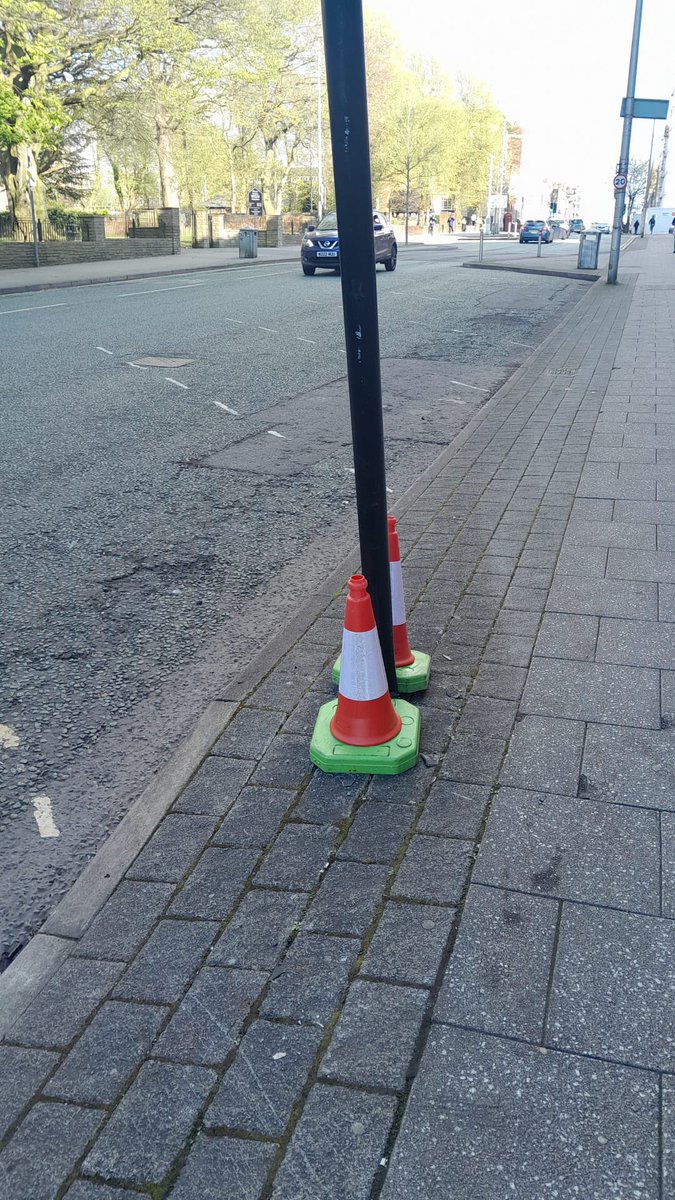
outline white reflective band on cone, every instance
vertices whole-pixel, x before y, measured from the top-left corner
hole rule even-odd
[[[390,561],[390,577],[392,609],[392,623],[394,626],[406,624],[406,617],[403,584],[402,568],[400,561]]]
[[[358,633],[343,629],[342,653],[339,686],[339,693],[349,700],[366,701],[378,699],[388,691],[388,686],[377,631],[375,627],[370,631]]]

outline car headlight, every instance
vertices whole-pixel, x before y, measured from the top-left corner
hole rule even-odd
[[[305,248],[311,248],[314,244],[313,239],[308,237],[304,237],[301,245]]]

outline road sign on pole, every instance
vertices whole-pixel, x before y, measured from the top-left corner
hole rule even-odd
[[[669,100],[636,98],[633,98],[633,108],[632,115],[634,119],[640,118],[644,119],[663,120],[667,120],[669,105]],[[620,116],[624,117],[627,113],[628,98],[624,98],[622,101]]]
[[[625,191],[627,184],[627,176],[621,173],[617,173],[613,180],[613,184],[615,191]]]
[[[248,198],[248,214],[251,216],[261,217],[263,214],[263,195],[261,189],[253,188],[249,191]]]
[[[379,339],[373,226],[373,207],[368,128],[362,0],[322,0],[322,10],[337,216],[339,232],[341,282],[346,343],[358,521],[362,571],[368,581],[390,694],[397,694],[393,641]]]
[[[628,170],[632,125],[635,102],[635,91],[643,4],[643,0],[636,0],[626,96],[624,121],[619,161],[617,165],[617,175],[626,175]],[[615,189],[615,203],[608,269],[607,282],[614,285],[617,281],[619,259],[621,244],[622,226],[625,204],[625,198],[622,191]]]

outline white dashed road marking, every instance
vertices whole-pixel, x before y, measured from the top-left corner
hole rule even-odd
[[[188,391],[188,385],[185,384],[171,377],[165,377],[166,381],[167,381]]]
[[[181,290],[203,286],[205,285],[206,281],[201,281],[193,283],[169,286],[169,287],[138,290],[126,293],[119,293],[114,297],[115,299],[147,295],[177,290]]]
[[[101,346],[97,346],[96,349],[100,351],[109,355],[113,355],[113,352]]]
[[[222,403],[218,401],[212,402],[221,409],[226,412],[232,415],[238,416],[239,412]]]
[[[127,361],[125,365],[127,365],[135,369],[145,371],[149,369],[148,367],[140,366],[140,365],[130,361]]]
[[[267,430],[268,434],[277,438],[286,440],[286,436],[275,430]]]
[[[0,316],[8,315],[8,314],[27,311],[36,311],[42,309],[48,309],[66,306],[66,302],[59,302],[45,305],[33,306],[28,306],[19,308],[0,311]]]
[[[280,331],[267,327],[262,326],[258,326],[258,329],[262,331],[269,332],[273,334],[279,334]]]
[[[480,387],[476,385],[471,385],[464,382],[451,379],[447,381],[454,385],[458,386],[462,386],[468,388],[472,390],[481,390],[487,392],[491,390],[484,387]]]
[[[53,818],[51,801],[47,795],[40,795],[33,798],[34,815],[41,838],[52,838],[60,836],[60,832],[57,827]]]

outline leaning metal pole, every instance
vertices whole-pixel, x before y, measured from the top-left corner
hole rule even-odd
[[[362,570],[369,585],[390,693],[397,694],[393,644],[387,517],[387,506],[375,260],[362,5],[361,0],[322,0],[323,27],[340,255],[340,261],[358,519]]]
[[[630,147],[634,106],[643,0],[636,0],[627,89],[625,104],[625,112],[619,162],[617,166],[617,174],[628,176]],[[625,198],[625,189],[615,189],[615,209],[611,240],[607,282],[614,285],[617,281]]]

